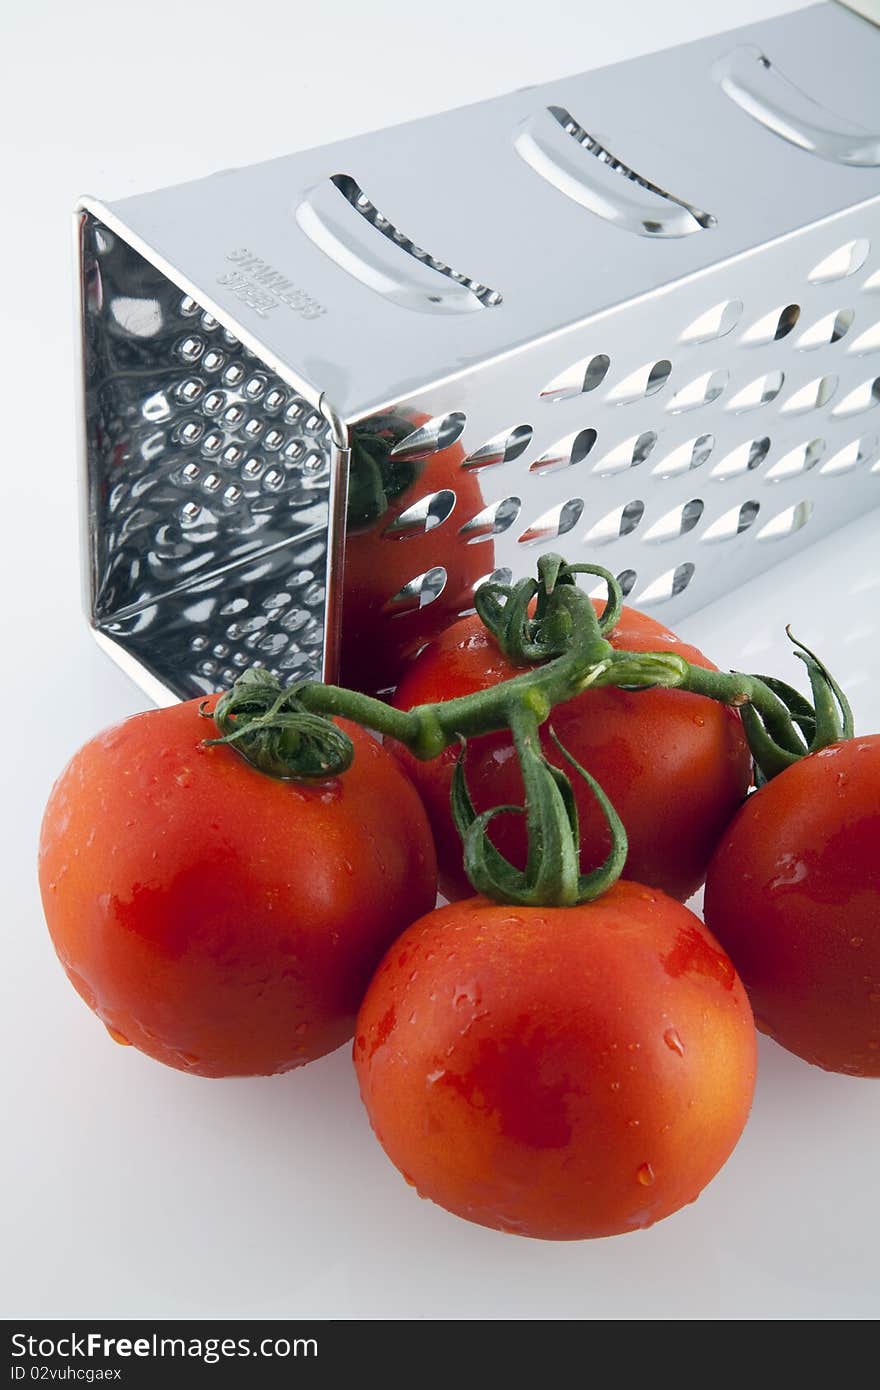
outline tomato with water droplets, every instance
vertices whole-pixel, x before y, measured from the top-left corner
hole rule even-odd
[[[632,691],[610,688],[591,689],[556,707],[542,733],[543,750],[554,764],[567,766],[548,733],[551,725],[568,751],[599,781],[624,823],[630,842],[625,874],[684,900],[700,887],[715,846],[751,785],[751,757],[738,713],[702,695],[667,689]],[[452,625],[409,664],[393,702],[400,709],[464,695],[489,687],[518,674],[478,617],[469,617]],[[463,871],[461,843],[450,812],[450,787],[458,748],[450,748],[430,763],[421,762],[401,746],[399,755],[427,807],[437,845],[441,890],[453,900],[473,892]],[[522,781],[510,734],[500,733],[469,739],[465,764],[469,789],[478,812],[495,806],[523,804]],[[614,647],[640,652],[674,652],[697,666],[715,669],[701,653],[649,616],[625,607],[610,640]],[[582,870],[586,873],[604,860],[610,845],[607,824],[586,782],[573,779],[581,826]],[[504,814],[493,821],[490,836],[501,851],[522,868],[527,857],[523,816]]]
[[[340,720],[356,746],[352,767],[336,780],[308,785],[273,779],[256,770],[229,746],[205,746],[216,731],[194,701],[136,716],[94,738],[76,754],[51,791],[40,842],[40,883],[47,922],[58,956],[76,988],[118,1042],[128,1042],[168,1065],[205,1076],[267,1074],[288,1070],[332,1050],[351,1036],[353,1020],[371,975],[388,944],[436,900],[436,863],[428,822],[417,795],[392,756],[357,726]]]
[[[842,741],[795,763],[750,797],[726,833],[710,866],[705,897],[706,919],[735,961],[752,998],[758,1027],[792,1052],[827,1070],[863,1076],[880,1076],[880,735]]]
[[[662,893],[623,880],[592,904],[566,908],[514,908],[475,898],[440,909],[414,923],[388,952],[365,997],[356,1026],[354,1057],[361,1093],[376,1135],[390,1158],[423,1196],[476,1223],[519,1234],[556,1240],[606,1236],[650,1225],[694,1199],[725,1162],[741,1133],[750,1108],[755,1074],[755,1033],[748,999],[729,959],[694,914]]]

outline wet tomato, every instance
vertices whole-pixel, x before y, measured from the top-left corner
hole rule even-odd
[[[429,828],[420,800],[393,758],[357,726],[340,721],[356,745],[353,766],[337,780],[309,787],[266,777],[228,746],[204,746],[214,731],[193,701],[134,717],[94,738],[75,755],[52,790],[43,823],[40,848],[40,880],[46,918],[58,956],[77,990],[115,1037],[172,1066],[210,1077],[281,1072],[320,1056],[346,1040],[371,973],[390,942],[436,900],[436,864]]]
[[[751,758],[738,714],[708,698],[681,691],[658,689],[634,692],[605,687],[589,690],[553,710],[551,723],[565,747],[602,785],[622,819],[630,841],[625,875],[684,900],[700,887],[716,843],[745,797],[751,781]],[[461,695],[496,684],[518,673],[476,616],[459,620],[428,645],[406,670],[393,701],[400,709]],[[432,763],[422,763],[402,748],[399,755],[428,809],[438,850],[441,890],[455,899],[471,891],[464,875],[460,841],[449,810],[450,785],[457,749],[451,748]],[[468,784],[477,810],[523,802],[522,782],[509,735],[493,734],[470,740],[466,762]],[[716,669],[701,653],[650,617],[627,607],[611,638],[612,646],[637,651],[674,651],[696,665]],[[607,826],[586,783],[577,778],[575,787],[582,830],[582,867],[585,873],[603,861],[609,847]],[[526,854],[523,817],[508,814],[493,821],[492,840],[522,868]],[[552,762],[566,765],[544,727],[544,750]]]
[[[750,1108],[755,1073],[755,1034],[748,999],[729,959],[691,911],[660,893],[622,880],[594,903],[578,908],[511,908],[475,898],[437,910],[411,926],[388,952],[366,995],[357,1022],[354,1055],[361,1093],[376,1135],[390,1158],[422,1195],[472,1222],[524,1235],[555,1239],[605,1236],[648,1225],[693,1200],[724,1163],[740,1136]]]
[[[748,799],[719,845],[707,878],[705,908],[707,921],[735,960],[751,996],[758,1026],[791,1051],[826,1070],[880,1077],[880,735],[837,743],[792,765]]]

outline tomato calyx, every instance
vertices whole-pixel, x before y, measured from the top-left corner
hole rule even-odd
[[[748,704],[741,709],[741,716],[755,763],[757,784],[761,785],[795,762],[832,744],[854,737],[854,722],[851,706],[842,688],[819,657],[795,637],[789,625],[785,632],[796,649],[794,655],[805,663],[810,684],[813,704],[794,688],[777,678],[765,675],[751,679],[762,682],[782,703],[788,712],[790,728],[776,729],[784,735],[779,740],[760,717],[754,705]]]
[[[205,740],[205,746],[232,745],[246,760],[263,773],[282,780],[323,781],[347,771],[355,757],[352,741],[345,732],[332,722],[303,708],[297,698],[297,686],[284,688],[276,678],[261,668],[249,668],[237,679],[232,688],[221,696],[211,715],[202,706],[200,712],[216,724],[220,737]]]
[[[560,555],[549,553],[538,558],[538,578],[527,577],[512,585],[490,582],[480,585],[474,596],[474,605],[478,615],[510,662],[515,665],[526,665],[549,660],[561,655],[571,646],[574,617],[571,608],[558,601],[565,586],[576,586],[576,575],[587,574],[600,578],[606,587],[606,602],[600,617],[590,603],[582,603],[577,610],[577,622],[597,642],[609,636],[622,614],[623,596],[620,584],[612,573],[601,566],[583,563],[570,566]]]

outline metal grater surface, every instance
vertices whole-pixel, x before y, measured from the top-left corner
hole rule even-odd
[[[99,638],[159,700],[227,686],[242,667],[260,662],[283,678],[336,675],[369,690],[392,686],[401,662],[455,616],[472,610],[474,588],[490,576],[529,573],[543,548],[608,565],[636,604],[673,621],[880,501],[880,30],[863,15],[824,3],[792,15],[412,124],[106,206],[84,199],[76,218],[81,283],[90,620]]]

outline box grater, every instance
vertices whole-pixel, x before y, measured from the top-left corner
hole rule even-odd
[[[284,679],[337,676],[372,689],[392,684],[400,659],[473,604],[474,587],[487,578],[530,573],[542,548],[607,564],[635,603],[672,622],[880,501],[880,14],[873,0],[846,8],[834,2],[417,122],[107,205],[85,198],[75,213],[81,297],[89,619],[100,642],[160,701],[226,686],[244,666],[261,663]]]

